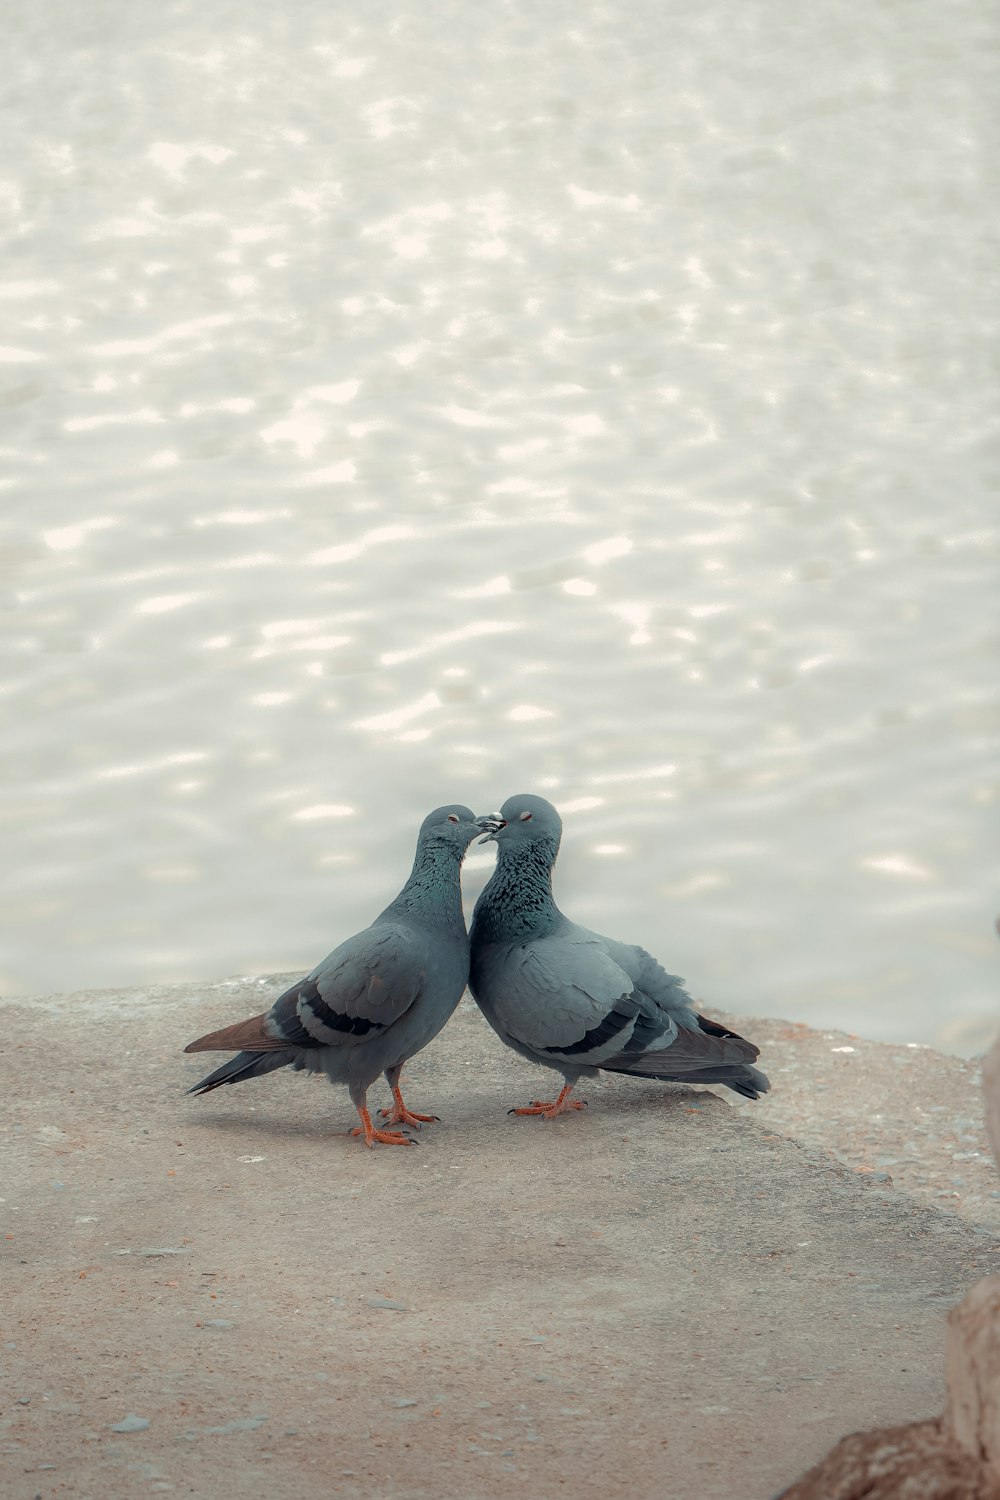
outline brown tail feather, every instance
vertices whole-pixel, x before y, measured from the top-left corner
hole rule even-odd
[[[270,1035],[265,1029],[269,1012],[260,1015],[206,1035],[187,1045],[183,1051],[187,1053],[203,1051],[236,1051],[263,1052],[288,1049],[289,1044],[286,1039]]]

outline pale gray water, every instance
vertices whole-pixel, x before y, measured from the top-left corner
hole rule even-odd
[[[5,477],[0,552],[13,589],[6,617],[5,994],[297,968],[370,919],[406,874],[417,822],[436,802],[462,800],[485,812],[515,790],[547,793],[567,818],[558,892],[572,916],[650,947],[708,1003],[966,1050],[982,1045],[996,1021],[997,449],[995,90],[1000,22],[989,3],[795,3],[443,4],[45,4],[13,0],[5,9],[0,369]],[[473,898],[494,856],[486,850],[468,868]]]

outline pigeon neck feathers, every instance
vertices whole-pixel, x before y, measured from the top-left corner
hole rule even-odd
[[[399,894],[381,916],[390,917],[403,915],[465,931],[461,897],[460,874],[463,851],[454,845],[428,839],[418,843],[411,874]]]
[[[548,935],[565,920],[555,903],[552,891],[552,870],[558,849],[557,841],[537,839],[529,845],[511,849],[499,844],[497,864],[494,873],[477,902],[473,920],[473,937],[481,941],[502,942],[526,941]]]

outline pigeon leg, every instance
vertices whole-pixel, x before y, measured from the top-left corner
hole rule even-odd
[[[566,1083],[554,1101],[533,1100],[530,1106],[516,1108],[508,1111],[509,1114],[539,1116],[545,1119],[550,1119],[562,1113],[572,1110],[580,1110],[586,1107],[586,1101],[569,1099],[569,1095],[574,1085]]]
[[[379,1130],[374,1127],[368,1110],[365,1104],[356,1105],[362,1124],[353,1128],[350,1132],[352,1136],[364,1136],[364,1144],[371,1149],[377,1142],[389,1145],[398,1145],[415,1146],[419,1144],[400,1132]]]
[[[439,1122],[439,1117],[432,1115],[418,1114],[409,1110],[403,1101],[400,1085],[401,1066],[387,1069],[385,1075],[393,1094],[394,1106],[390,1109],[379,1109],[379,1115],[388,1125],[401,1124],[407,1125],[419,1130],[422,1123]]]

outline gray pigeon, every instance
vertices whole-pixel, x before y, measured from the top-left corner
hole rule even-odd
[[[642,948],[619,942],[574,924],[559,911],[552,896],[551,875],[563,827],[555,808],[540,796],[520,795],[507,799],[483,842],[495,841],[499,849],[496,870],[477,901],[472,922],[470,989],[489,1023],[505,1043],[529,1060],[558,1070],[565,1083],[555,1100],[537,1100],[510,1113],[550,1118],[585,1104],[568,1096],[579,1078],[602,1070],[684,1083],[720,1083],[753,1100],[769,1089],[768,1079],[750,1064],[760,1053],[756,1046],[696,1012],[678,977],[670,975]]]
[[[394,1108],[380,1111],[386,1124],[419,1127],[436,1116],[414,1114],[405,1105],[399,1088],[402,1065],[437,1036],[457,1006],[468,980],[469,946],[461,901],[460,868],[470,842],[496,820],[478,820],[467,807],[456,805],[437,808],[421,824],[412,872],[401,892],[367,929],[341,943],[308,976],[284,993],[268,1012],[202,1037],[185,1047],[185,1052],[242,1050],[188,1091],[199,1094],[285,1067],[326,1074],[332,1083],[345,1083],[362,1122],[351,1134],[364,1136],[365,1144],[417,1144],[401,1132],[374,1128],[365,1100],[370,1086],[383,1071],[394,1096]]]

